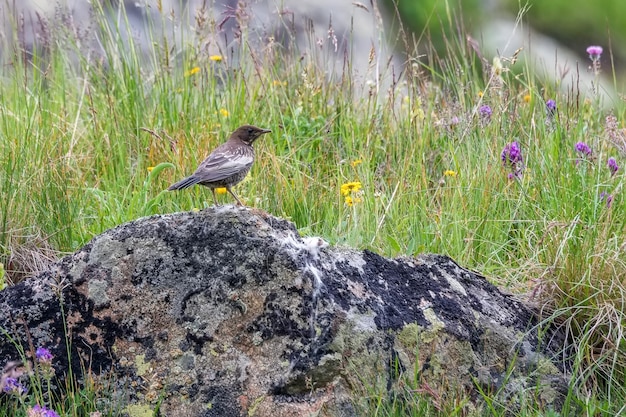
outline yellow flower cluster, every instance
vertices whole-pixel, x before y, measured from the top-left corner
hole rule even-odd
[[[457,176],[457,172],[452,170],[448,170],[444,171],[444,176],[451,177],[455,177]]]
[[[197,66],[185,72],[184,76],[187,77],[188,77],[197,73],[200,72],[200,67],[197,67]]]
[[[184,75],[185,77],[189,77],[201,71],[201,67],[196,66],[192,68],[186,71],[185,71]],[[210,61],[217,62],[221,62],[224,58],[220,55],[211,55],[209,58]]]
[[[352,207],[356,203],[362,202],[362,199],[359,197],[362,186],[361,182],[356,181],[354,182],[350,182],[342,184],[340,188],[341,195],[344,196],[344,202],[348,207]]]
[[[346,196],[350,195],[351,193],[355,193],[361,190],[362,187],[361,182],[355,181],[357,182],[350,182],[342,184],[340,189],[341,193],[341,195]]]
[[[346,196],[344,201],[345,203],[348,207],[352,207],[355,203],[359,203],[362,202],[362,199],[358,197],[354,197],[354,198],[350,196]]]
[[[225,194],[227,193],[227,189],[225,188],[216,188],[215,190],[216,194]]]

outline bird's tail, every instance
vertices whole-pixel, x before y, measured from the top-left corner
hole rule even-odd
[[[200,181],[199,180],[195,175],[192,175],[180,181],[173,184],[167,189],[168,191],[184,189],[196,184]]]

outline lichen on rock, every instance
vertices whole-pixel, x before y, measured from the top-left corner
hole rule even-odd
[[[354,388],[365,381],[377,390],[392,391],[406,378],[418,376],[442,396],[454,392],[470,393],[475,408],[481,407],[477,389],[502,392],[511,402],[517,389],[546,384],[552,393],[544,398],[558,408],[567,380],[559,363],[553,360],[563,336],[555,329],[547,329],[552,345],[539,339],[537,317],[521,302],[503,293],[479,275],[462,268],[446,256],[428,255],[412,258],[387,259],[372,252],[332,247],[319,238],[301,238],[292,223],[257,210],[230,206],[139,219],[103,233],[73,255],[64,258],[48,272],[0,292],[0,308],[12,313],[0,319],[0,328],[25,347],[29,338],[36,344],[49,347],[58,359],[66,356],[65,324],[71,336],[72,363],[77,374],[83,371],[77,364],[89,364],[96,374],[113,375],[122,390],[131,390],[129,410],[161,401],[160,409],[169,416],[243,416],[248,415],[299,416],[313,413],[330,417],[354,410]],[[16,347],[6,338],[0,338],[0,362],[20,359]],[[67,359],[56,366],[68,367]]]

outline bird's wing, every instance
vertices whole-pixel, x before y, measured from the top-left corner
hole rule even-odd
[[[219,181],[230,177],[242,171],[249,170],[253,163],[254,159],[254,154],[247,149],[240,147],[235,148],[217,149],[208,156],[200,165],[193,175],[201,180],[198,182],[208,182]]]

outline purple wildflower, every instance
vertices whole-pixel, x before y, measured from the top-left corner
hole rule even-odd
[[[519,142],[515,141],[506,145],[503,150],[501,154],[501,159],[504,167],[512,169],[508,176],[509,179],[520,178],[523,168],[523,158],[520,147]]]
[[[41,363],[49,364],[52,362],[53,356],[49,350],[43,347],[39,347],[36,351],[36,356],[37,360]]]
[[[605,192],[602,192],[599,197],[600,197],[600,201],[602,201],[606,199],[606,207],[609,208],[610,208],[613,200],[613,195]]]
[[[513,166],[524,161],[521,153],[521,149],[518,142],[515,141],[506,145],[503,150],[501,154],[501,159],[504,166],[508,165]]]
[[[550,99],[546,101],[546,109],[548,116],[553,116],[555,113],[557,108],[555,100],[551,99]]]
[[[39,347],[36,351],[35,355],[38,363],[39,363],[41,372],[43,376],[47,378],[51,378],[54,374],[54,370],[52,366],[52,360],[54,357],[48,349],[43,347]]]
[[[27,390],[25,386],[20,383],[17,379],[12,377],[9,377],[4,380],[4,385],[3,383],[2,390],[6,393],[10,393],[20,395],[26,394]]]
[[[27,417],[60,417],[58,413],[57,413],[53,410],[49,409],[44,406],[40,406],[38,404],[28,409],[27,413]]]
[[[600,74],[601,64],[600,59],[603,49],[601,46],[591,45],[586,50],[589,55],[589,57],[592,62],[591,68],[593,72],[596,76]]]
[[[607,165],[610,171],[612,176],[619,170],[619,167],[615,159],[616,158],[610,157],[607,162]]]
[[[490,106],[486,104],[480,106],[479,110],[480,118],[487,121],[490,120],[492,114],[492,110]]]
[[[577,142],[575,146],[575,150],[583,156],[591,156],[592,152],[591,148],[584,142]]]
[[[600,46],[594,45],[590,45],[592,46],[587,47],[586,52],[589,54],[589,58],[593,61],[594,61],[598,60],[603,52],[603,48]]]

